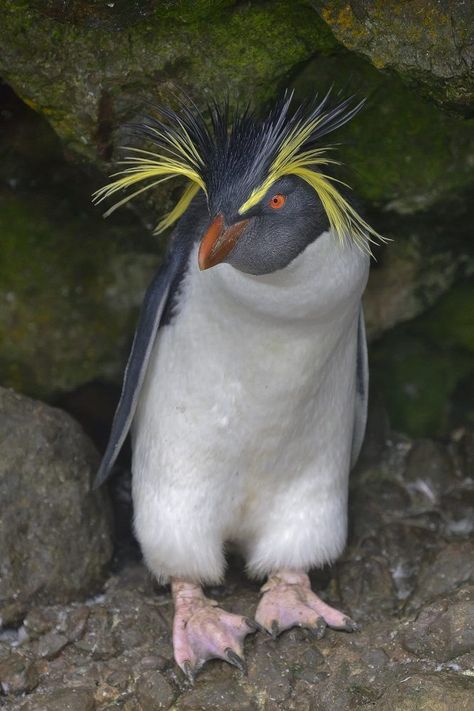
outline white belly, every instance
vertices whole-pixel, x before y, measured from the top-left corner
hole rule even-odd
[[[165,576],[186,572],[203,580],[219,578],[222,573],[222,546],[227,539],[239,542],[245,551],[252,573],[268,572],[269,567],[288,564],[288,558],[301,567],[328,561],[338,555],[344,543],[347,490],[354,407],[357,316],[367,270],[366,261],[357,253],[350,258],[328,235],[321,237],[286,269],[267,277],[249,277],[224,264],[202,274],[197,270],[195,254],[183,286],[180,312],[171,324],[161,329],[150,364],[134,425],[133,475],[137,533],[151,568]],[[319,264],[324,261],[324,250],[340,249],[341,258],[331,273],[322,273]]]

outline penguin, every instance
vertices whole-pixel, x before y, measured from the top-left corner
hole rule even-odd
[[[320,100],[295,107],[293,95],[285,93],[263,119],[250,109],[231,111],[228,105],[210,104],[206,116],[191,102],[181,101],[177,110],[162,108],[135,127],[151,148],[129,147],[124,169],[94,195],[96,203],[126,191],[107,213],[170,178],[183,178],[186,186],[174,208],[157,224],[157,234],[176,224],[165,259],[147,291],[139,319],[108,444],[96,480],[96,487],[105,481],[130,429],[132,437],[132,487],[135,532],[149,570],[161,584],[170,583],[174,604],[173,641],[175,661],[191,681],[207,659],[220,658],[244,670],[243,644],[246,636],[261,628],[275,637],[295,625],[309,629],[319,638],[327,627],[353,632],[358,626],[347,614],[327,605],[311,588],[308,571],[333,562],[342,553],[347,536],[348,475],[360,452],[366,423],[368,383],[367,349],[361,298],[368,278],[371,243],[383,238],[361,217],[330,173],[336,158],[321,140],[353,118],[363,106],[352,97],[332,106],[329,93]],[[203,586],[223,581],[227,545],[237,546],[245,559],[247,575],[264,581],[254,619],[225,611],[203,593]]]

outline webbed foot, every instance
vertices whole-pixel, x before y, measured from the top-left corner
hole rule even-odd
[[[323,602],[311,589],[309,577],[305,573],[287,570],[283,570],[271,576],[261,589],[263,595],[256,612],[256,620],[259,625],[264,628],[275,638],[282,632],[293,627],[298,626],[309,629],[317,638],[321,638],[324,634],[327,625],[331,628],[350,632],[359,629],[357,624],[348,616]]]
[[[246,669],[243,654],[243,643],[246,636],[259,628],[253,620],[240,615],[229,613],[218,607],[216,602],[205,597],[199,585],[175,579],[172,583],[172,590],[175,603],[175,613],[173,625],[173,644],[175,661],[192,683],[196,674],[206,661],[213,658],[220,658],[239,668],[243,673]]]

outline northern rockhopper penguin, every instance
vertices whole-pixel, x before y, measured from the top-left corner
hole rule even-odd
[[[156,228],[159,233],[177,221],[167,256],[147,292],[125,374],[123,389],[96,484],[105,481],[130,427],[132,431],[134,526],[147,566],[161,583],[170,582],[175,605],[173,640],[175,661],[191,679],[208,658],[220,657],[243,669],[243,640],[260,626],[275,636],[297,624],[322,634],[325,626],[350,632],[357,626],[348,616],[324,603],[310,588],[308,570],[335,561],[346,543],[349,470],[359,455],[366,422],[368,376],[366,343],[361,298],[368,276],[370,243],[380,236],[360,217],[327,169],[335,160],[321,139],[351,119],[362,106],[349,99],[330,108],[328,94],[319,103],[293,108],[292,96],[285,95],[265,118],[259,119],[249,110],[232,113],[227,106],[210,105],[208,122],[195,106],[183,102],[177,112],[164,108],[137,128],[152,148],[130,148],[121,176],[95,194],[97,202],[131,188],[113,208],[173,177],[185,178],[186,187],[175,207]],[[225,547],[230,541],[242,550],[250,577],[266,578],[254,620],[226,612],[204,596],[201,585],[221,583],[225,569]]]

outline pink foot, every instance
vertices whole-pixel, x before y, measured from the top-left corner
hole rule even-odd
[[[175,613],[173,627],[174,659],[192,683],[195,675],[206,661],[212,658],[220,658],[238,667],[241,671],[245,673],[245,663],[243,657],[243,641],[248,634],[256,631],[258,626],[253,620],[236,614],[229,613],[218,607],[216,602],[205,597],[200,586],[180,579],[174,579],[171,584],[175,605]]]
[[[326,626],[339,630],[352,631],[359,629],[357,624],[348,616],[324,603],[311,589],[309,578],[305,573],[287,570],[283,570],[271,576],[261,590],[264,593],[256,612],[256,620],[259,625],[267,630],[275,639],[282,631],[298,626],[310,629],[317,638],[321,638],[324,634]]]

